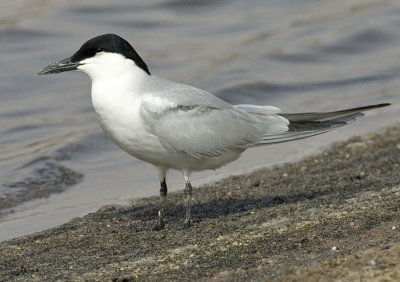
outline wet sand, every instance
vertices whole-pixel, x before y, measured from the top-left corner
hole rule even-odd
[[[182,192],[170,193],[167,208],[166,229],[158,232],[152,230],[157,210],[158,197],[135,200],[131,206],[110,206],[52,229],[0,243],[0,278],[6,281],[52,281],[59,280],[86,281],[210,281],[263,281],[267,280],[290,281],[332,281],[339,278],[343,281],[375,281],[380,278],[389,281],[400,281],[400,173],[400,125],[377,132],[353,138],[345,142],[338,143],[321,153],[298,162],[256,171],[250,174],[230,177],[219,182],[194,189],[193,228],[183,229],[184,209]]]

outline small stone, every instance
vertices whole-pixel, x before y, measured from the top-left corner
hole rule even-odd
[[[370,259],[368,262],[369,265],[374,266],[376,265],[376,263],[375,259]]]

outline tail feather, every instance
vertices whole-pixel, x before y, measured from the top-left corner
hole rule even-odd
[[[281,143],[290,141],[295,140],[302,139],[321,134],[334,130],[337,126],[332,127],[318,130],[301,131],[293,132],[287,131],[287,132],[276,135],[264,135],[263,139],[256,143],[252,145],[252,147],[257,146],[261,146],[265,145]]]
[[[309,137],[325,133],[353,122],[358,118],[364,116],[363,111],[389,106],[390,104],[380,104],[367,106],[332,112],[325,112],[299,113],[289,114],[283,113],[279,115],[289,120],[288,131],[277,134],[267,134],[258,142],[251,146],[261,146],[263,145],[280,143]]]

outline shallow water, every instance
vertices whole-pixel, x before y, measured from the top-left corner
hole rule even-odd
[[[0,240],[50,227],[95,210],[106,204],[126,203],[130,197],[140,197],[158,194],[158,178],[153,167],[135,159],[120,150],[101,133],[91,106],[89,79],[79,72],[39,77],[33,75],[44,65],[71,55],[85,40],[103,33],[114,32],[128,39],[147,63],[152,72],[164,77],[205,89],[232,103],[251,103],[276,105],[286,112],[328,110],[386,102],[395,104],[389,108],[372,112],[356,124],[325,135],[297,142],[250,150],[238,161],[216,172],[206,172],[193,175],[195,186],[234,173],[238,173],[259,167],[297,159],[332,142],[382,127],[398,121],[399,112],[400,60],[400,2],[393,0],[382,1],[348,0],[335,1],[307,0],[289,1],[285,0],[213,1],[202,0],[148,1],[57,1],[35,0],[16,1],[6,0],[0,4],[0,153],[0,204],[13,209],[3,209],[0,221]],[[181,189],[183,181],[179,173],[173,172],[169,179],[169,190]],[[24,201],[38,196],[46,197],[31,201]]]

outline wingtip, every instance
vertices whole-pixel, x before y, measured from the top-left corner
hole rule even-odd
[[[391,103],[382,103],[373,105],[369,106],[366,107],[376,108],[379,108],[386,107],[391,105]]]
[[[391,103],[380,103],[382,104],[378,104],[366,106],[352,109],[349,110],[359,110],[361,112],[370,110],[380,108],[386,107],[391,105]]]

